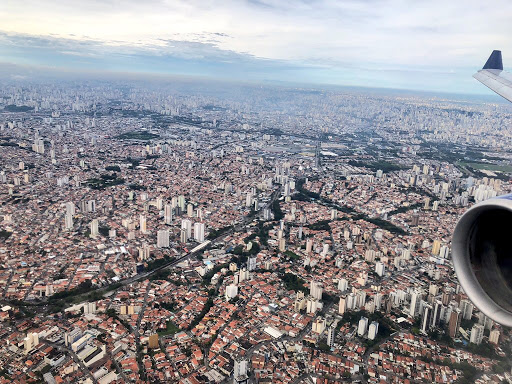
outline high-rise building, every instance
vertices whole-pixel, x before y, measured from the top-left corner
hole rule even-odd
[[[500,336],[500,331],[496,329],[490,332],[489,338],[489,342],[493,344],[498,345]]]
[[[423,305],[423,310],[421,322],[421,331],[426,334],[429,329],[430,329],[432,322],[432,316],[433,310],[432,305],[428,304]]]
[[[66,214],[65,217],[65,230],[69,230],[68,231],[73,229],[73,216],[70,214]]]
[[[91,221],[90,226],[90,236],[93,238],[97,237],[99,233],[99,226],[98,221],[99,220],[95,219]]]
[[[357,332],[359,336],[364,336],[366,333],[368,325],[368,318],[362,316],[358,324],[358,328]]]
[[[313,244],[313,240],[311,239],[307,239],[306,244],[306,253],[310,254],[312,250]]]
[[[171,224],[173,217],[173,208],[171,205],[167,204],[164,207],[164,220],[165,224]]]
[[[474,307],[472,303],[468,300],[466,299],[464,299],[460,301],[459,309],[461,309],[463,318],[465,320],[470,320],[472,317]]]
[[[434,256],[438,256],[440,251],[441,243],[439,240],[434,240],[432,247],[432,253]]]
[[[229,285],[226,288],[225,294],[226,300],[229,300],[237,296],[238,292],[238,286],[233,284]]]
[[[379,323],[375,321],[373,321],[370,325],[368,331],[368,339],[370,340],[374,340],[376,337],[378,333]]]
[[[233,384],[247,384],[248,382],[248,361],[244,358],[240,357],[236,357],[234,363],[234,377]]]
[[[429,289],[429,295],[436,296],[439,292],[439,287],[435,284],[430,284]]]
[[[451,293],[443,292],[441,302],[442,300],[443,305],[447,306],[450,302],[452,298],[452,297]]]
[[[180,195],[178,198],[177,202],[177,206],[180,207],[181,211],[183,212],[185,211],[185,207],[186,203],[185,198],[183,195]]]
[[[450,315],[450,320],[448,324],[448,333],[452,339],[456,337],[459,331],[460,323],[462,319],[462,313],[460,309],[456,308],[457,309],[454,309]]]
[[[253,271],[256,269],[257,265],[257,257],[255,256],[251,256],[248,258],[247,265],[247,270],[249,271]]]
[[[306,306],[306,310],[308,314],[314,314],[319,308],[319,303],[317,299],[311,297],[307,299]]]
[[[480,324],[475,324],[472,329],[471,331],[470,342],[478,345],[481,344],[483,338],[484,332],[484,326]]]
[[[312,331],[318,334],[322,334],[324,332],[326,325],[326,319],[320,316],[316,318],[312,325]]]
[[[66,205],[66,214],[71,216],[75,215],[75,206],[73,202],[67,202]]]
[[[443,310],[443,306],[441,301],[437,299],[433,306],[433,309],[431,323],[431,327],[436,327],[439,325],[441,318],[441,314]]]
[[[449,256],[450,249],[449,248],[447,245],[442,245],[440,249],[439,256],[441,258],[447,259]]]
[[[414,291],[411,296],[411,298],[410,311],[409,309],[410,316],[414,318],[418,313],[420,307],[420,303],[422,299],[422,293],[419,291]]]
[[[336,329],[333,325],[331,325],[328,330],[327,341],[327,345],[331,347],[334,345]]]
[[[205,238],[205,224],[200,222],[198,222],[194,224],[194,238],[196,241],[201,243],[204,242]]]
[[[385,267],[384,263],[383,263],[379,261],[379,262],[376,263],[375,271],[377,275],[379,275],[381,277],[384,275],[385,271]]]
[[[157,233],[157,247],[160,248],[165,248],[169,247],[169,231],[167,230],[159,230]]]
[[[347,308],[347,303],[346,296],[341,296],[339,302],[339,308],[338,312],[343,315],[346,312]]]
[[[356,308],[357,304],[357,299],[355,294],[354,293],[350,293],[346,298],[346,310],[353,310]]]
[[[186,230],[186,240],[190,239],[192,236],[192,223],[189,219],[185,219],[183,220],[182,221],[181,228]]]
[[[158,197],[155,202],[155,205],[158,211],[161,211],[163,208],[163,201],[162,197]]]
[[[338,289],[342,292],[346,292],[348,288],[348,281],[345,279],[343,278],[338,281]]]
[[[26,337],[24,339],[24,349],[25,354],[28,354],[33,348],[39,344],[39,334],[35,332],[33,333],[28,333]]]
[[[284,237],[279,240],[279,251],[282,252],[286,251],[286,242]]]
[[[148,339],[148,347],[151,349],[155,349],[159,348],[158,336],[158,332],[154,334],[150,335]]]
[[[412,215],[411,222],[411,226],[418,226],[419,224],[420,215],[417,213],[413,213]]]
[[[88,200],[86,204],[86,211],[90,213],[94,213],[96,210],[96,204],[95,200]]]
[[[322,300],[323,288],[322,284],[313,280],[312,280],[310,284],[310,295],[318,300]]]
[[[144,215],[140,215],[140,232],[144,234],[145,233],[147,233],[147,229],[146,216]]]
[[[182,228],[180,234],[180,242],[185,243],[186,243],[188,239],[187,236],[187,230],[184,228]]]

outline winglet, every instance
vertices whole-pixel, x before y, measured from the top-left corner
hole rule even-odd
[[[484,69],[494,69],[503,70],[502,55],[501,51],[499,50],[494,50],[485,64],[483,68]]]

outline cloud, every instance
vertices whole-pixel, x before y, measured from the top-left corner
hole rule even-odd
[[[442,81],[436,81],[445,72],[453,71],[451,77],[460,79],[461,91],[479,92],[479,87],[466,81],[477,68],[481,66],[492,49],[503,49],[505,61],[508,52],[512,52],[512,26],[508,17],[512,12],[512,1],[498,0],[490,4],[474,0],[415,0],[247,0],[150,0],[142,2],[133,0],[82,1],[46,0],[43,8],[38,0],[3,0],[0,10],[0,26],[4,32],[0,37],[0,50],[13,61],[38,63],[47,59],[51,52],[58,52],[56,62],[74,65],[70,56],[81,56],[88,63],[113,69],[146,65],[148,70],[165,70],[165,65],[174,70],[191,62],[191,69],[215,75],[220,70],[244,77],[265,78],[338,83],[356,78],[368,82],[359,85],[399,86],[393,71],[403,71],[403,78],[411,77],[413,72],[420,72],[425,78],[413,79],[428,89],[435,83],[442,88]],[[120,63],[119,56],[130,57],[134,63]],[[22,50],[28,57],[20,58]],[[449,86],[458,87],[454,80]]]

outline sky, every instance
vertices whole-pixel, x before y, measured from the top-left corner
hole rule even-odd
[[[504,65],[512,67],[512,1],[440,0],[205,0],[0,0],[0,63],[89,71],[136,72],[200,76],[254,82],[285,82],[393,88],[458,93],[489,94],[485,87],[472,78],[472,74],[482,67],[493,49],[503,50]]]

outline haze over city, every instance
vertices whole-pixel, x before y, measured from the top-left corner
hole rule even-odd
[[[512,28],[508,17],[512,12],[512,4],[507,1],[488,2],[468,1],[423,1],[383,0],[361,1],[283,1],[279,0],[233,1],[125,1],[85,2],[49,0],[42,7],[38,1],[19,1],[5,0],[0,7],[0,61],[17,64],[84,70],[96,70],[193,75],[235,80],[330,84],[424,90],[443,92],[485,94],[485,89],[476,85],[471,76],[482,64],[482,60],[494,49],[512,52]]]

